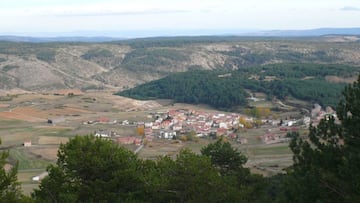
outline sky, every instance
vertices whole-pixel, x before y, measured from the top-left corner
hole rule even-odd
[[[185,33],[202,34],[209,32],[227,34],[227,32],[248,32],[266,30],[293,30],[321,28],[328,27],[337,28],[360,27],[360,0],[0,0],[0,35],[8,34],[15,35],[54,36],[78,34],[85,35],[100,35],[104,36],[127,35],[137,32],[169,33],[181,35]]]

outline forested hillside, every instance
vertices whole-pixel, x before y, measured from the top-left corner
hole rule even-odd
[[[66,88],[80,88],[84,90],[93,89],[112,89],[121,90],[164,77],[175,72],[184,72],[190,70],[239,70],[249,67],[283,63],[307,63],[360,65],[360,58],[359,41],[357,36],[353,36],[350,41],[347,36],[329,36],[310,38],[282,38],[248,37],[232,37],[180,37],[158,38],[137,39],[103,43],[80,43],[76,42],[50,43],[0,42],[0,89],[9,89],[18,88],[31,91],[38,90],[48,90]]]
[[[211,71],[207,71],[195,70],[182,73],[173,74],[161,79],[140,85],[132,89],[126,90],[118,93],[119,95],[139,99],[172,99],[178,102],[197,104],[201,103],[210,105],[217,108],[227,108],[247,104],[247,97],[251,97],[246,91],[266,93],[268,99],[277,98],[283,100],[290,96],[302,100],[319,103],[325,106],[335,106],[345,85],[345,78],[351,78],[360,71],[360,67],[355,67],[340,65],[291,64],[276,64],[270,65],[242,68],[232,71],[217,70]],[[342,81],[330,80],[335,78],[342,78]]]

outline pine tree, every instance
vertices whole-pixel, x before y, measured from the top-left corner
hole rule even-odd
[[[337,108],[337,115],[339,122],[333,116],[329,116],[321,120],[317,127],[311,126],[308,138],[302,138],[296,133],[290,145],[290,147],[294,154],[294,164],[288,171],[289,175],[286,182],[286,192],[285,190],[286,201],[297,202],[357,202],[360,198],[360,114],[360,75],[358,81],[353,84],[346,87],[343,93],[343,98],[340,102]]]

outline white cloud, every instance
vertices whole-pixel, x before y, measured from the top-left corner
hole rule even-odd
[[[359,7],[347,6],[342,8],[339,10],[346,11],[360,11],[360,8]]]

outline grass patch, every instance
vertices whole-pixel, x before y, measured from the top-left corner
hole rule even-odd
[[[275,155],[286,154],[290,154],[292,153],[288,145],[287,144],[285,145],[278,145],[270,146],[255,148],[253,150],[254,155]]]
[[[254,102],[256,101],[251,101],[249,102],[249,106],[256,107],[260,107],[273,108],[275,107],[271,101],[268,101],[264,99],[265,100],[261,100]]]
[[[48,145],[50,144],[55,145],[59,145],[61,143],[66,143],[70,140],[69,139],[68,137],[52,136],[39,136],[39,141],[37,142],[41,145]]]
[[[43,136],[60,137],[70,137],[74,135],[72,132],[72,129],[41,129],[40,132],[42,131],[43,133],[40,135]]]
[[[9,129],[11,127],[15,127],[24,126],[25,124],[29,124],[25,122],[20,120],[1,120],[0,118],[0,130],[5,129]]]
[[[33,191],[39,187],[39,183],[24,183],[26,184],[21,184],[21,188],[23,192],[24,195],[30,196]]]
[[[188,148],[192,151],[196,153],[200,153],[201,149],[209,144],[209,141],[204,139],[199,139],[197,142],[193,141],[189,141],[185,142],[185,147],[183,148]]]
[[[22,183],[33,183],[32,181],[32,177],[36,176],[40,174],[46,170],[40,169],[39,170],[35,169],[36,170],[18,170],[18,176],[17,174],[18,180]]]
[[[26,150],[26,149],[22,147],[20,148],[11,149],[9,152],[10,152],[10,156],[11,162],[16,163],[14,162],[18,161],[18,168],[19,170],[30,169],[44,169],[45,171],[46,167],[52,162],[45,161],[40,159],[35,156],[30,155]]]

